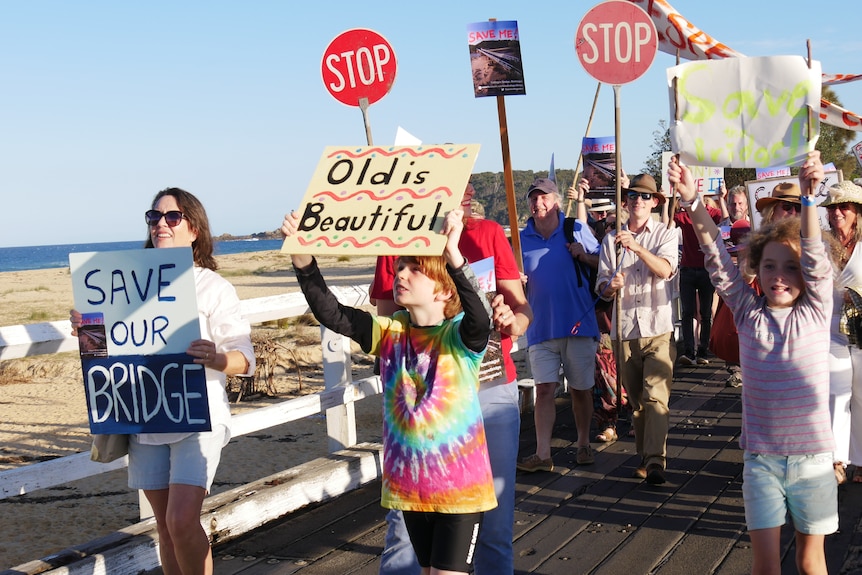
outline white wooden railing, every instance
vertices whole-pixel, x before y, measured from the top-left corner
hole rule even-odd
[[[321,333],[325,386],[323,391],[254,410],[232,418],[232,436],[244,435],[321,413],[326,413],[330,457],[311,461],[206,499],[200,521],[213,542],[228,541],[309,504],[333,498],[381,477],[382,446],[376,443],[357,443],[354,402],[382,392],[379,376],[353,381],[349,340],[322,328]],[[105,537],[4,571],[0,575],[62,574],[67,575],[132,575],[151,570],[159,566],[155,525],[142,504],[142,521]],[[127,457],[106,465],[90,461],[88,451],[0,472],[0,500],[33,492],[126,467]],[[27,325],[0,327],[0,361],[77,350],[77,339],[71,336],[68,320]],[[303,295],[298,292],[241,301],[243,315],[253,324],[298,316],[310,311]],[[337,298],[346,305],[357,306],[369,304],[367,286],[331,287]],[[532,387],[532,379],[518,381],[527,392]]]
[[[357,444],[354,402],[382,392],[379,376],[353,382],[349,340],[322,328],[323,361],[325,385],[324,391],[275,404],[232,417],[232,436],[239,436],[325,412],[332,465],[314,461],[282,472],[289,480],[274,481],[269,478],[208,498],[202,514],[202,523],[213,540],[228,540],[307,504],[338,496],[380,477],[380,446],[376,444]],[[158,566],[158,556],[155,551],[156,539],[151,519],[90,545],[79,546],[69,554],[67,566],[62,553],[17,567],[9,573],[130,573],[138,573]],[[108,464],[90,462],[88,451],[0,472],[0,500],[17,496],[126,467],[127,457]],[[68,320],[27,325],[0,327],[0,361],[77,350],[77,339],[71,336]],[[243,314],[252,324],[302,315],[310,311],[303,295],[298,292],[241,301]],[[340,301],[346,305],[360,306],[368,303],[367,286],[330,287]],[[313,474],[302,471],[313,464]]]

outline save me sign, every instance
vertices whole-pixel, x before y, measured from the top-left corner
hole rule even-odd
[[[90,429],[93,434],[121,433],[208,431],[210,427],[204,366],[195,363],[185,352],[190,342],[200,337],[191,248],[165,248],[105,252],[71,253],[70,260],[75,309],[82,313],[83,319],[78,335]]]

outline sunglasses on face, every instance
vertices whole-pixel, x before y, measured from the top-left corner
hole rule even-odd
[[[779,207],[786,212],[794,212],[799,213],[801,210],[801,205],[791,202],[783,201],[779,203]]]
[[[167,225],[172,228],[177,226],[185,217],[181,211],[174,210],[163,213],[157,210],[150,210],[145,213],[145,220],[148,226],[156,226],[163,216]]]
[[[627,194],[627,200],[635,201],[639,198],[645,201],[649,200],[654,196],[650,193],[646,192],[638,192],[629,191]]]
[[[846,202],[844,203],[834,204],[826,207],[827,211],[834,211],[836,208],[842,211],[846,211],[851,210],[851,203]]]

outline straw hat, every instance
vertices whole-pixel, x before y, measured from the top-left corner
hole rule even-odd
[[[588,212],[607,212],[615,210],[615,205],[610,199],[604,198],[597,198],[591,200],[591,204],[588,208]]]
[[[828,191],[828,198],[819,205],[825,207],[832,205],[844,203],[851,203],[862,204],[862,187],[847,180],[845,180],[831,186]]]
[[[798,184],[786,182],[776,185],[770,196],[758,199],[755,205],[756,210],[760,212],[766,207],[775,203],[784,201],[799,204],[802,202],[800,200],[801,192]]]
[[[649,193],[656,197],[657,197],[659,206],[660,205],[666,202],[665,195],[658,191],[654,177],[646,172],[635,176],[631,179],[629,187],[623,189],[624,193],[630,191],[644,193]]]

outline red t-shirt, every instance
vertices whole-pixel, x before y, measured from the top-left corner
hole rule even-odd
[[[465,220],[465,225],[459,244],[460,251],[469,262],[475,262],[494,256],[495,278],[507,280],[515,279],[520,281],[520,273],[508,240],[502,227],[494,221],[484,219],[470,218]],[[382,300],[393,300],[393,287],[395,275],[395,262],[398,256],[378,256],[374,276],[369,292],[371,298]],[[512,341],[509,335],[501,333],[501,343],[508,381],[513,381],[517,376],[516,368],[511,357]]]
[[[680,261],[680,267],[704,268],[704,254],[701,250],[696,232],[689,214],[684,210],[680,210],[674,216],[674,220],[682,232],[682,251]],[[717,225],[721,219],[721,212],[719,209],[706,206],[709,214]]]

